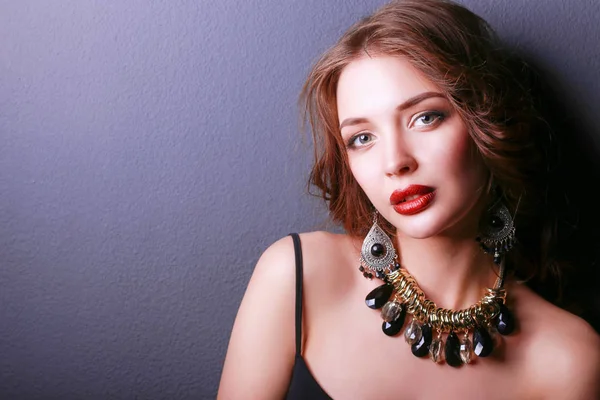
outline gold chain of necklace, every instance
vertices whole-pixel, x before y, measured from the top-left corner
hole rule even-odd
[[[394,300],[406,306],[406,311],[422,324],[429,323],[437,332],[467,331],[478,325],[484,325],[496,317],[500,311],[500,304],[504,304],[506,297],[506,291],[502,288],[504,277],[504,263],[501,263],[499,275],[493,288],[487,288],[486,293],[481,300],[468,308],[459,310],[448,309],[439,307],[432,301],[426,298],[425,294],[419,287],[415,279],[403,267],[387,274],[387,280],[394,288]]]

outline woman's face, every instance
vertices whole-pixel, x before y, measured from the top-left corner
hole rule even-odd
[[[341,134],[346,147],[351,170],[356,180],[380,214],[398,229],[398,234],[416,238],[424,238],[439,235],[475,236],[480,215],[487,177],[487,173],[463,122],[439,89],[403,58],[388,56],[365,56],[352,62],[342,70],[337,89],[337,105]]]

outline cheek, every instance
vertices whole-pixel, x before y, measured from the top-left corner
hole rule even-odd
[[[432,142],[430,149],[436,148],[426,156],[431,160],[437,160],[437,162],[431,165],[439,178],[447,182],[455,182],[449,188],[453,186],[458,185],[455,189],[459,193],[472,195],[486,185],[488,172],[474,142],[464,127],[460,123],[460,126],[452,126],[441,135],[436,138],[435,146]],[[445,137],[445,140],[438,140]]]
[[[366,163],[362,162],[360,157],[356,158],[350,158],[349,163],[350,171],[357,182],[364,190],[364,184],[369,181],[369,174],[371,173],[371,169],[367,168]]]
[[[372,197],[373,186],[377,186],[377,168],[374,168],[373,162],[366,157],[355,156],[355,157],[350,158],[349,163],[350,171],[358,184],[372,202],[376,203]]]
[[[475,144],[463,125],[458,126],[453,129],[454,134],[447,135],[451,140],[445,143],[440,143],[439,150],[444,153],[439,155],[448,162],[448,167],[461,170],[464,172],[473,169],[477,171],[480,170],[483,165],[481,158],[479,155]]]
[[[466,182],[466,186],[477,188],[481,187],[485,182],[487,174],[487,170],[479,153],[475,144],[469,135],[466,132],[463,137],[455,143],[454,154],[450,157],[453,168],[463,176]]]

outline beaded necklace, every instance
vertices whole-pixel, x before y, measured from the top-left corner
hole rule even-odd
[[[432,361],[439,363],[445,360],[446,364],[455,367],[470,363],[475,355],[479,357],[487,357],[494,351],[493,335],[497,332],[502,335],[510,335],[515,329],[515,318],[506,306],[506,291],[503,287],[505,270],[504,261],[499,263],[499,274],[493,288],[488,288],[480,301],[465,309],[457,310],[441,308],[429,299],[425,295],[409,272],[398,263],[395,251],[383,252],[386,247],[380,242],[389,240],[376,224],[375,231],[370,232],[369,237],[374,238],[363,243],[360,270],[365,278],[373,279],[374,274],[385,283],[370,292],[365,299],[366,305],[372,309],[381,309],[382,329],[387,336],[395,336],[403,329],[407,313],[413,316],[404,331],[404,337],[414,355],[420,358],[428,355]],[[366,260],[365,256],[373,255],[372,259]],[[447,334],[445,342],[441,334]]]

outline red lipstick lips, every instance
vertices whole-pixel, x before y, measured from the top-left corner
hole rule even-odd
[[[390,202],[397,213],[404,215],[412,215],[420,212],[427,208],[432,202],[435,196],[435,189],[427,186],[417,185],[411,185],[402,190],[395,190],[390,197]]]

